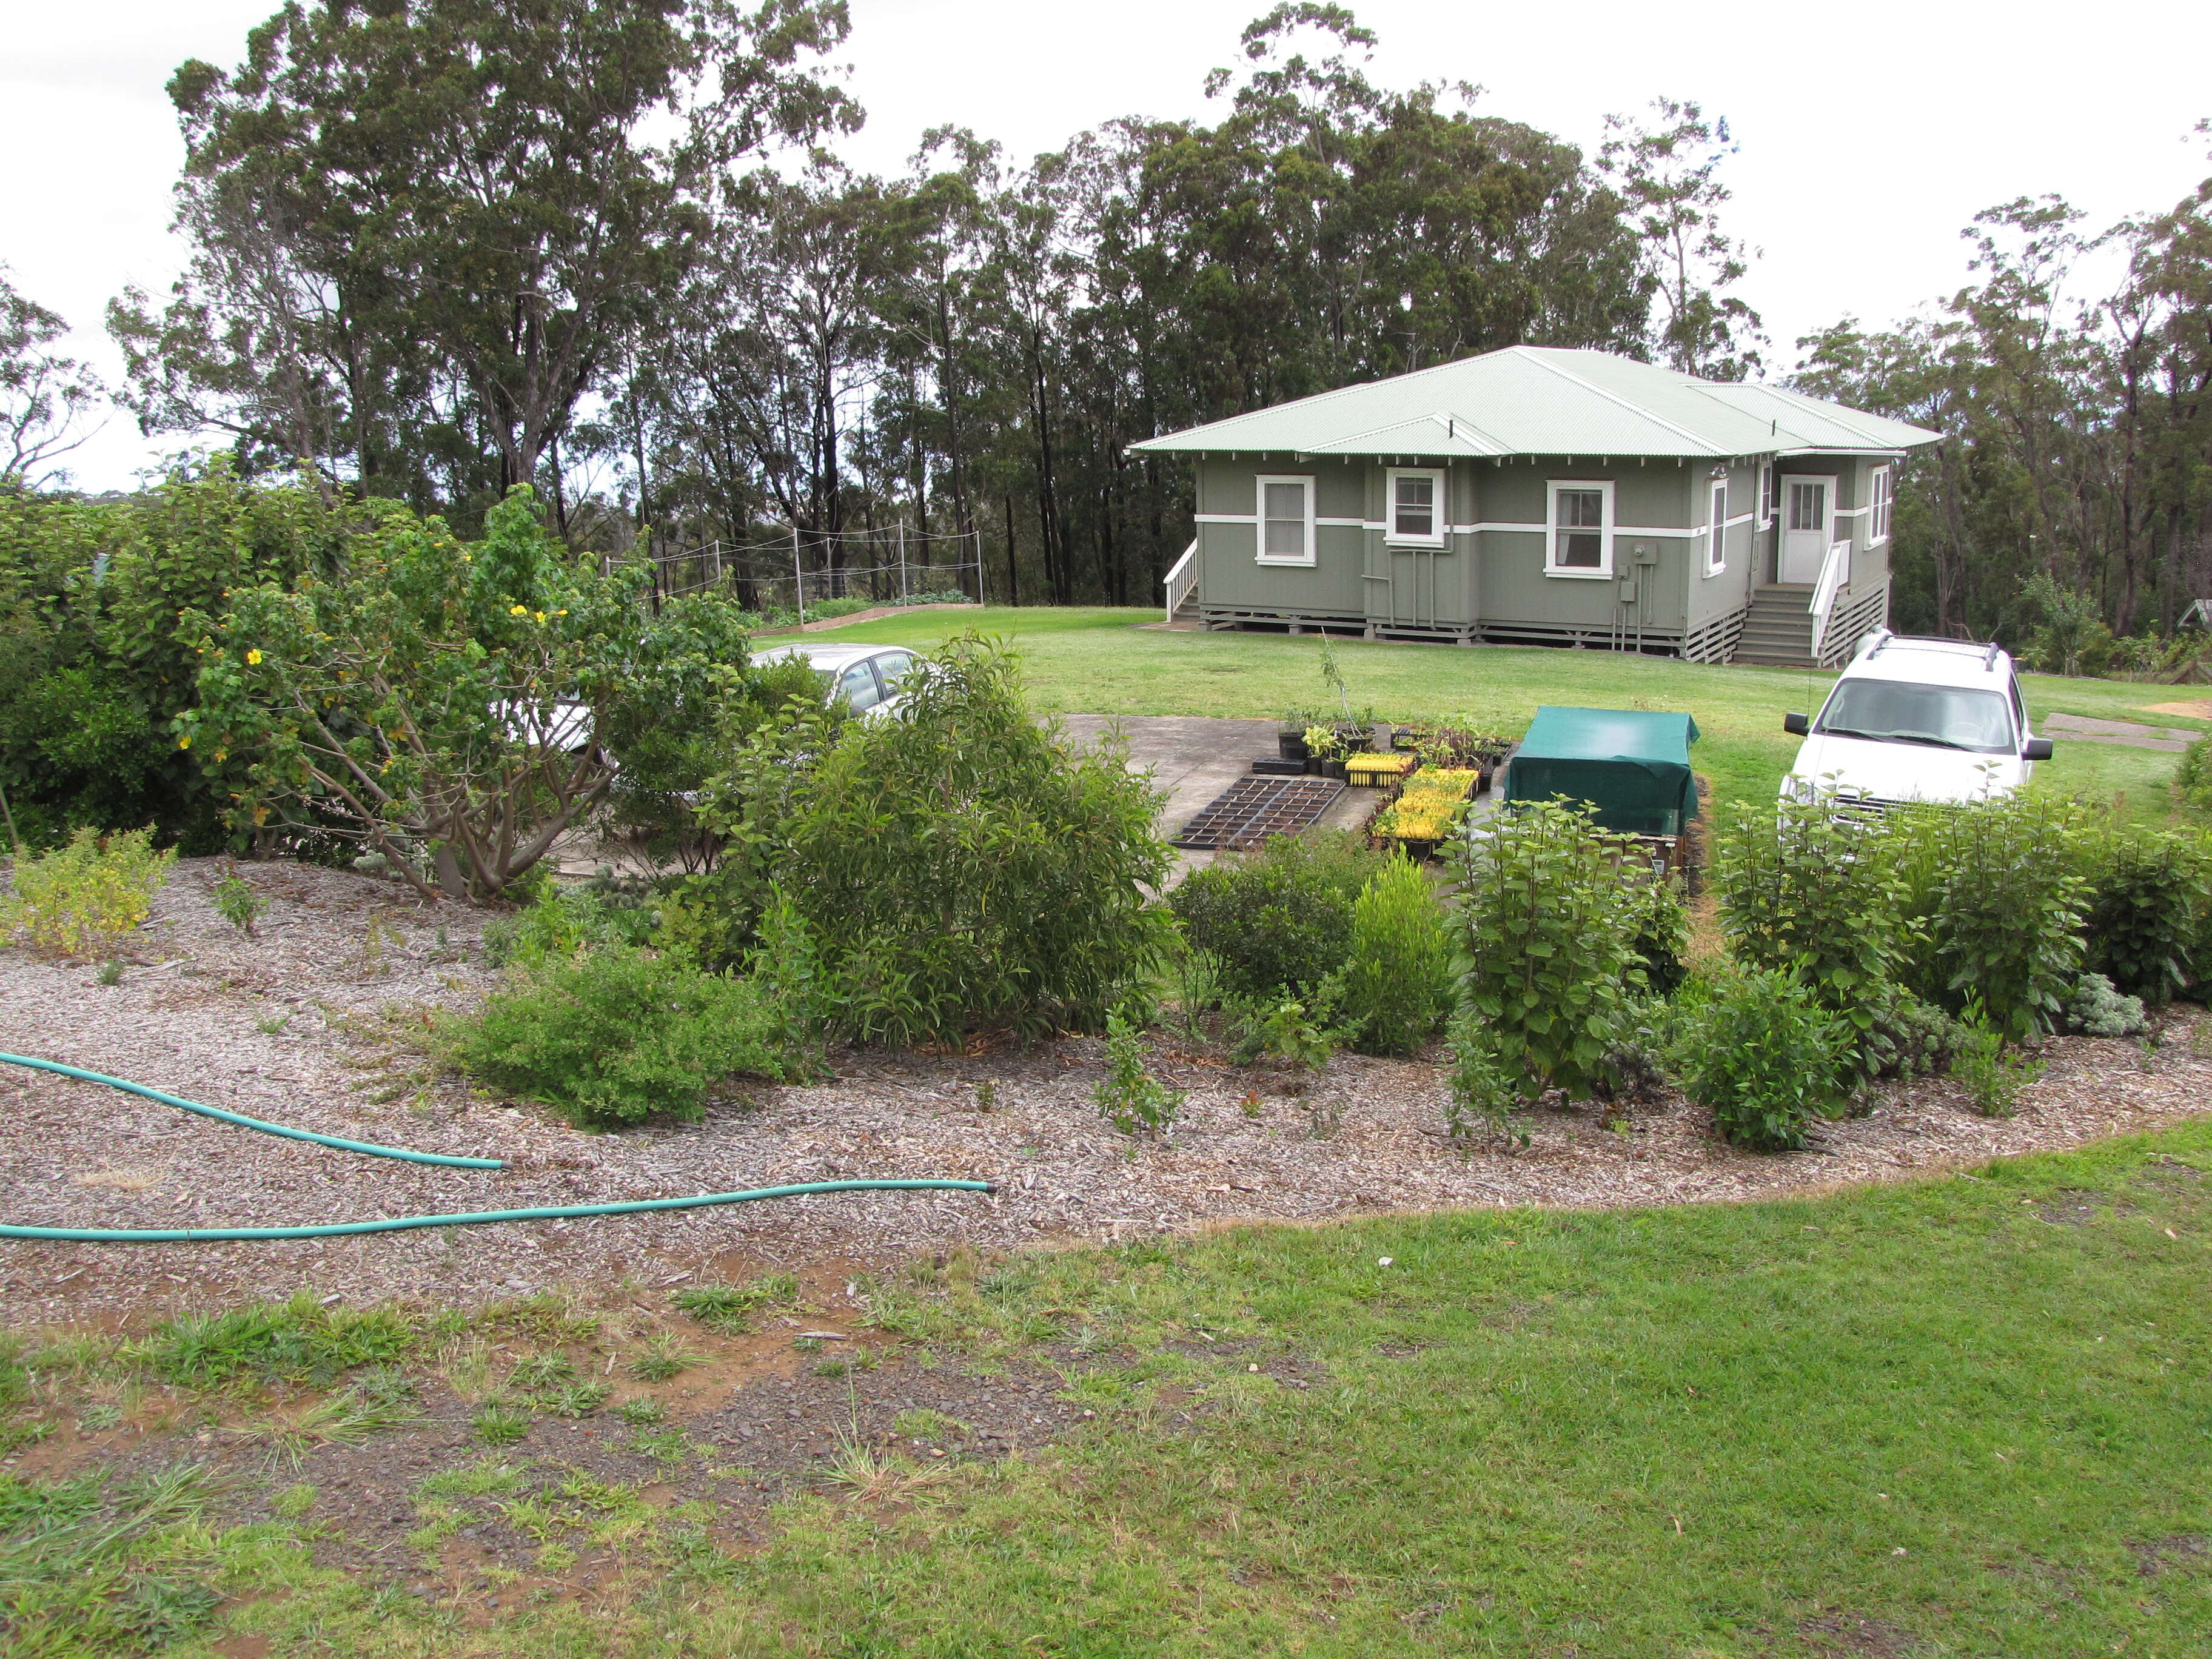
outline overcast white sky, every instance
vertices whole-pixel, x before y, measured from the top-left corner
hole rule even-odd
[[[1357,0],[1356,15],[1382,37],[1370,72],[1379,81],[1471,80],[1486,88],[1484,107],[1594,148],[1606,112],[1635,110],[1662,93],[1727,115],[1742,149],[1729,165],[1735,232],[1764,252],[1742,291],[1765,315],[1784,370],[1795,337],[1846,313],[1886,323],[1955,288],[1965,275],[1960,230],[1979,209],[2022,194],[2058,191],[2103,226],[2127,213],[2167,207],[2212,170],[2193,124],[2212,113],[2212,5],[2185,0],[1990,5],[1943,0],[1721,9],[1589,0],[1576,6]],[[181,263],[167,224],[181,148],[162,85],[186,57],[234,64],[248,27],[276,9],[275,0],[0,1],[0,254],[23,290],[76,323],[75,350],[113,368],[100,318],[107,298],[131,282],[160,294]],[[1205,116],[1204,71],[1231,61],[1237,33],[1267,0],[1116,0],[1099,5],[1040,4],[1035,0],[853,0],[849,85],[870,118],[846,153],[859,167],[896,171],[927,125],[959,122],[1024,157],[1116,114]],[[74,461],[82,485],[118,487],[177,440],[143,441],[120,415]]]

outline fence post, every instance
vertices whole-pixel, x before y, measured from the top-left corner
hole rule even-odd
[[[794,607],[799,624],[803,625],[805,620],[804,605],[803,573],[801,568],[799,529],[794,514],[792,527],[793,564],[794,578]]]

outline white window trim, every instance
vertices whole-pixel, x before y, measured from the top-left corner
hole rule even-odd
[[[1574,580],[1612,580],[1613,576],[1614,509],[1614,483],[1609,480],[1547,479],[1547,520],[1545,526],[1544,574],[1549,577]],[[1601,565],[1595,569],[1561,567],[1556,562],[1560,525],[1557,502],[1562,490],[1600,490],[1601,494]]]
[[[1758,530],[1764,531],[1773,521],[1775,500],[1773,484],[1775,468],[1771,463],[1762,463],[1759,470],[1755,525]]]
[[[1705,575],[1710,578],[1724,573],[1727,568],[1726,536],[1730,521],[1728,512],[1728,480],[1712,480],[1709,491],[1709,521],[1705,530]]]
[[[1886,465],[1873,469],[1869,476],[1869,530],[1868,545],[1873,547],[1884,545],[1889,538],[1893,512],[1893,474],[1890,466]]]
[[[1441,469],[1417,468],[1386,468],[1384,508],[1384,538],[1388,545],[1441,549],[1444,544],[1449,526],[1446,496],[1446,473]],[[1432,482],[1432,523],[1436,529],[1428,536],[1400,535],[1395,528],[1396,520],[1395,488],[1397,479],[1407,477],[1426,477]]]
[[[1264,565],[1309,568],[1316,565],[1316,480],[1312,475],[1257,475],[1255,478],[1255,562]],[[1267,523],[1266,493],[1269,484],[1297,483],[1304,490],[1304,556],[1271,555],[1266,551]]]

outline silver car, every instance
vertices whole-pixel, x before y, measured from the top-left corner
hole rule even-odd
[[[829,679],[828,702],[844,696],[854,713],[872,720],[895,712],[902,702],[901,687],[920,662],[913,652],[893,646],[799,642],[766,646],[752,653],[755,662],[769,663],[790,658],[802,659]]]

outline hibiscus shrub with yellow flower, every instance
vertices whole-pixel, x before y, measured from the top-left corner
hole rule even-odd
[[[750,684],[745,629],[732,606],[672,605],[656,616],[643,600],[640,566],[606,574],[546,532],[529,489],[519,486],[488,514],[484,540],[465,544],[440,520],[395,514],[352,546],[340,570],[231,589],[222,611],[186,614],[198,661],[198,705],[178,717],[176,742],[227,777],[236,823],[336,831],[387,859],[392,870],[422,891],[488,901],[506,890],[606,797],[617,775],[604,735],[617,725],[634,736],[664,723],[713,723],[716,708]]]

